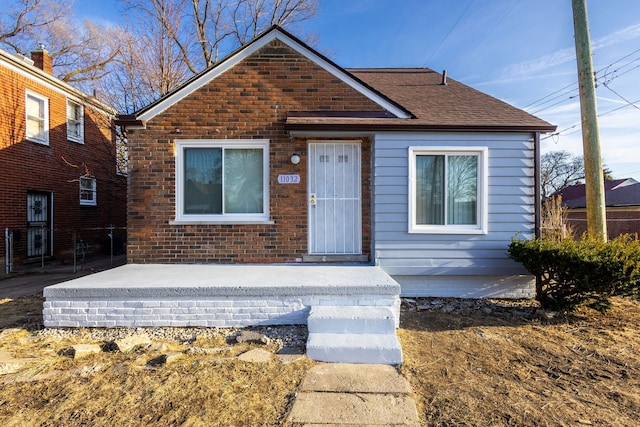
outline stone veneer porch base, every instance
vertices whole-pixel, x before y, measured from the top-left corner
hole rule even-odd
[[[390,308],[395,318],[396,328],[399,324],[400,286],[382,270],[373,266],[283,265],[198,265],[131,264],[44,288],[45,301],[43,314],[45,327],[232,327],[257,325],[306,324],[311,306],[373,306]]]

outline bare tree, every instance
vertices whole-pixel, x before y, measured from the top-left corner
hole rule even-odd
[[[118,45],[112,42],[117,29],[102,26],[90,21],[77,22],[73,17],[71,0],[9,0],[0,15],[0,46],[25,55],[41,44],[45,46],[52,59],[55,74],[62,80],[74,84],[86,92],[90,92],[94,85],[82,83],[99,80],[108,73],[108,66],[115,58],[119,52]]]
[[[0,12],[0,44],[9,49],[17,53],[26,53],[25,46],[35,47],[37,42],[33,40],[33,36],[42,29],[64,17],[71,7],[71,2],[68,0],[6,0]]]
[[[256,37],[259,33],[273,25],[283,26],[296,24],[309,19],[316,14],[317,0],[310,1],[300,0],[245,0],[235,2],[235,6],[231,8],[232,20],[233,36],[238,43],[244,44]]]
[[[73,18],[72,0],[5,0],[5,6],[0,12],[0,46],[22,53],[30,52],[40,43],[44,44],[51,55],[56,76],[88,93],[95,91],[101,100],[113,106],[122,113],[132,113],[172,90],[194,75],[215,64],[218,60],[274,24],[292,29],[315,15],[317,0],[120,0],[124,18],[119,26],[102,26],[90,21],[79,22]]]
[[[575,184],[584,179],[584,163],[582,157],[574,155],[567,151],[552,151],[541,156],[541,176],[542,196],[544,201],[554,193],[570,185]]]
[[[576,184],[583,180],[585,175],[583,157],[571,153],[563,150],[549,152],[541,156],[541,175],[542,197],[544,201],[554,193],[568,186]],[[613,180],[612,172],[605,164],[602,171],[605,181]]]
[[[165,29],[161,36],[176,46],[179,52],[181,61],[193,75],[216,63],[220,57],[245,44],[272,25],[287,26],[292,27],[315,16],[317,0],[123,0],[135,22],[153,20]]]

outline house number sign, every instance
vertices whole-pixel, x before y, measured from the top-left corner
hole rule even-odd
[[[290,175],[278,175],[278,183],[281,184],[296,184],[300,183],[300,175],[294,174]]]

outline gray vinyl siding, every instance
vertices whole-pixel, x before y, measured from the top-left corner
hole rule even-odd
[[[484,275],[498,276],[527,274],[520,265],[508,258],[507,251],[510,240],[518,233],[529,239],[534,233],[534,135],[530,133],[423,133],[417,134],[376,134],[374,146],[374,254],[376,263],[391,275],[408,276],[439,275],[457,276]],[[424,146],[488,147],[488,234],[428,234],[408,233],[408,150],[409,146]]]

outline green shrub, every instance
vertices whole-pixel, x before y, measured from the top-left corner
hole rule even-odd
[[[609,307],[609,298],[614,295],[640,298],[640,242],[637,235],[623,235],[608,242],[603,242],[587,238],[581,241],[571,239],[557,240],[541,239],[527,240],[513,239],[509,247],[509,255],[524,266],[529,272],[536,276],[536,299],[546,308],[570,308],[585,302],[602,311]]]

